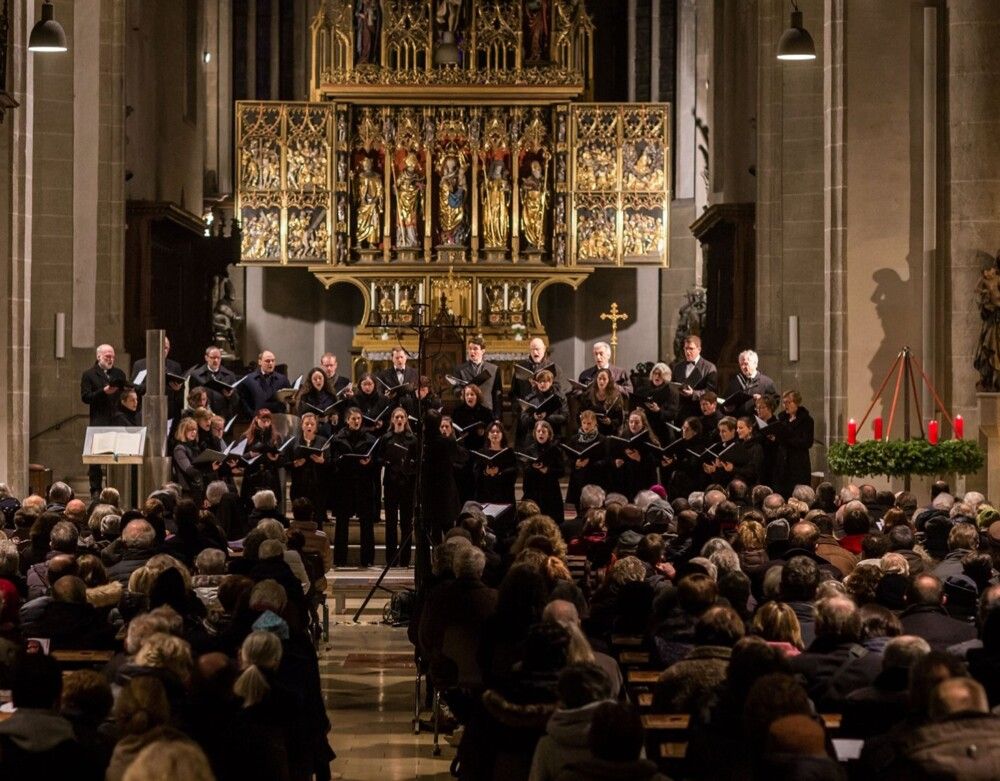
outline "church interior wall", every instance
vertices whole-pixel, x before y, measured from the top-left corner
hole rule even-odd
[[[920,358],[922,316],[934,317],[933,313],[921,313],[922,207],[922,3],[876,3],[858,1],[847,4],[846,99],[847,247],[847,275],[850,294],[847,303],[847,390],[851,416],[860,419],[902,346],[911,346]],[[871,414],[888,416],[892,386]],[[895,434],[901,436],[902,428],[898,412]],[[884,36],[885,29],[893,29],[893,36]],[[911,422],[917,427],[915,408]]]
[[[123,39],[124,17],[121,4],[107,0],[60,6],[60,19],[68,38],[69,52],[62,56],[36,58],[33,130],[34,182],[32,242],[34,255],[31,284],[31,387],[30,430],[33,435],[80,412],[79,375],[93,363],[96,344],[106,341],[119,345],[122,332],[122,292],[121,259],[124,226],[122,117]],[[50,466],[57,477],[78,476],[85,418],[78,418],[31,441],[30,460]],[[57,312],[65,314],[65,358],[58,359],[55,354]],[[80,81],[94,79],[98,78],[96,106],[86,92],[78,88]],[[73,201],[76,190],[96,195],[96,203]],[[82,155],[96,156],[96,164],[78,165]],[[97,140],[97,149],[82,148],[81,139]],[[95,243],[81,242],[81,231],[90,230]],[[76,47],[73,41],[84,35],[90,38]],[[95,54],[100,62],[89,61]]]

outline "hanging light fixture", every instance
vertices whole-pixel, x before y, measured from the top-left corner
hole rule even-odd
[[[34,52],[63,52],[67,51],[66,37],[63,28],[54,18],[54,8],[52,2],[45,1],[42,6],[41,19],[34,26],[30,34],[28,49]]]
[[[814,60],[816,56],[814,43],[810,34],[803,26],[803,15],[794,0],[792,0],[792,8],[790,26],[782,35],[779,41],[777,51],[777,59],[791,61]]]

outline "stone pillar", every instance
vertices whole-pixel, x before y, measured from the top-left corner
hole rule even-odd
[[[14,0],[9,5],[9,92],[20,105],[6,112],[0,128],[0,281],[0,429],[0,476],[17,496],[26,495],[28,484],[29,412],[29,367],[31,362],[30,309],[31,303],[33,168],[34,56],[26,48],[28,35],[34,23],[34,4],[23,0]]]
[[[940,376],[949,378],[950,386],[941,387],[953,414],[963,414],[973,431],[979,414],[975,385],[978,376],[972,364],[980,330],[980,317],[974,302],[974,289],[980,274],[1000,246],[1000,88],[1000,48],[996,44],[1000,31],[1000,5],[993,0],[949,0],[947,7],[948,43],[948,156],[950,167],[947,196],[946,238],[939,243],[945,252],[946,278],[951,286],[949,324],[938,331],[945,334]]]
[[[146,331],[147,374],[146,383],[147,392],[143,399],[142,412],[142,423],[147,429],[147,445],[139,497],[135,498],[138,505],[142,503],[142,498],[169,480],[169,457],[164,451],[164,444],[168,433],[167,420],[167,398],[165,393],[164,348],[165,331],[151,329]],[[149,360],[147,356],[156,356],[156,360]]]

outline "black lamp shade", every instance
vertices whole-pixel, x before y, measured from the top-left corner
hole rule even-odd
[[[791,25],[782,35],[779,41],[777,51],[777,58],[781,60],[812,60],[816,57],[813,39],[807,30],[803,26],[803,15],[801,11],[795,10],[791,12]]]
[[[54,9],[51,2],[44,2],[42,6],[42,13],[41,20],[35,24],[30,34],[28,47],[30,51],[43,52],[65,52],[67,48],[65,32],[60,24],[54,20]]]

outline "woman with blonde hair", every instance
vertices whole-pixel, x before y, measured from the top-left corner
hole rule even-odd
[[[549,540],[554,555],[564,559],[566,555],[566,546],[558,527],[551,517],[539,514],[526,519],[518,528],[518,535],[511,549],[511,555],[516,556],[525,548],[528,540],[534,536],[544,536]]]
[[[157,676],[141,675],[133,678],[121,689],[113,709],[113,715],[117,728],[119,739],[114,749],[105,777],[106,781],[121,781],[126,771],[144,748],[160,738],[184,739],[183,734],[168,726],[171,716],[171,707],[165,686]]]
[[[797,656],[804,648],[799,621],[793,608],[789,605],[781,602],[772,601],[766,603],[757,610],[751,625],[751,629],[754,634],[760,637],[771,645],[781,649],[788,656]]]
[[[199,427],[197,421],[192,417],[186,417],[179,422],[174,434],[175,443],[172,452],[172,474],[186,495],[198,502],[202,500],[204,488],[203,473],[194,462],[201,450],[199,443]]]

